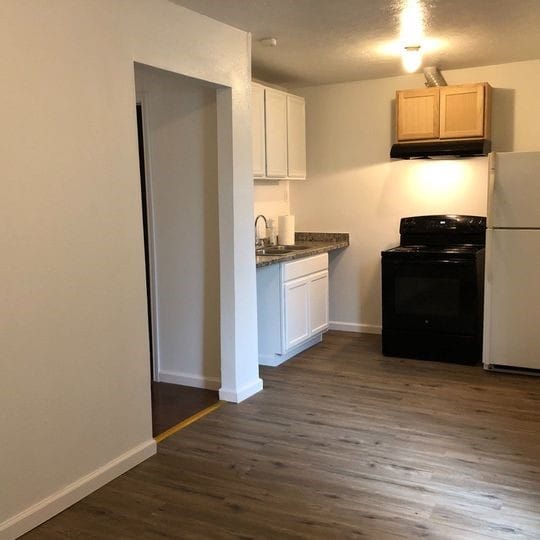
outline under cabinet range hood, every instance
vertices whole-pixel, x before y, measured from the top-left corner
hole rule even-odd
[[[481,156],[487,155],[491,150],[491,141],[486,139],[471,139],[469,140],[429,141],[406,143],[397,143],[392,146],[390,154],[391,158],[405,159],[422,158],[466,157]]]

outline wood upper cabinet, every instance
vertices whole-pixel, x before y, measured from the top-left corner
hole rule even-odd
[[[306,179],[306,145],[305,102],[304,98],[252,82],[252,143],[253,177],[257,179]]]
[[[490,134],[490,103],[491,87],[486,83],[435,87],[413,90],[398,91],[396,95],[397,113],[397,138],[398,142],[409,141],[446,139],[489,138]]]
[[[485,137],[488,129],[489,114],[485,114],[490,110],[485,106],[489,104],[489,94],[490,86],[484,83],[453,86],[440,87],[440,139],[446,139],[480,137]]]
[[[432,139],[439,137],[439,87],[414,90],[410,90],[398,91],[396,96],[397,110],[397,139],[400,141]]]

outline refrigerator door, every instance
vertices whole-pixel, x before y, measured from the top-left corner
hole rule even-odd
[[[500,366],[540,369],[540,289],[538,285],[540,262],[540,230],[487,230],[486,241],[486,256],[483,359],[485,367],[492,368]]]
[[[540,228],[540,152],[510,152],[506,153],[490,153],[490,171],[488,201],[488,213],[487,226],[491,228]]]

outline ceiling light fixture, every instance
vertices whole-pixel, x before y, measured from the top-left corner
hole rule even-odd
[[[418,70],[422,63],[422,55],[421,46],[424,40],[425,16],[425,11],[421,0],[405,0],[400,16],[400,40],[402,44],[402,63],[406,72],[412,73]]]
[[[405,46],[402,55],[402,61],[403,67],[407,73],[412,73],[416,71],[420,68],[422,62],[422,54],[420,45],[416,45],[412,46]]]

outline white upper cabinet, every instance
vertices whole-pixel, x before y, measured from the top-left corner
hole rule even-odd
[[[293,178],[306,178],[306,137],[305,114],[305,100],[297,96],[287,95],[287,125],[288,129],[287,140],[288,162],[288,177]]]
[[[304,179],[306,175],[306,151],[305,102],[303,98],[252,82],[252,136],[253,178],[284,179]]]
[[[258,178],[266,176],[265,139],[265,102],[264,87],[254,83],[252,86],[252,136],[253,146],[252,150],[253,168],[253,176]]]
[[[287,176],[287,95],[283,92],[267,88],[265,89],[266,147],[266,176],[270,178],[283,178]]]

